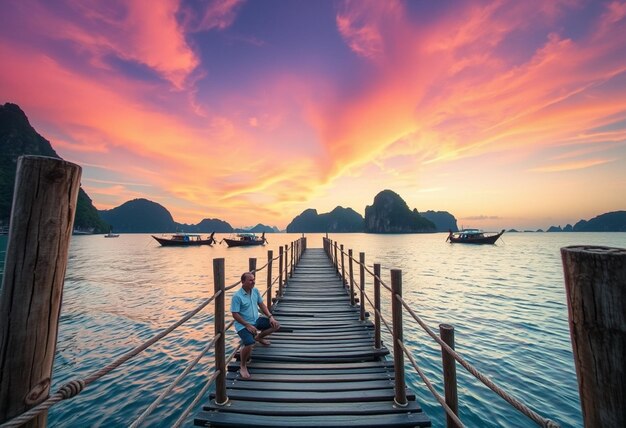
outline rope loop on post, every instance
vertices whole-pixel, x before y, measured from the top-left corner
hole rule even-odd
[[[57,391],[61,396],[63,400],[71,398],[79,394],[85,387],[85,382],[81,379],[77,380],[73,380],[69,382],[64,385]]]

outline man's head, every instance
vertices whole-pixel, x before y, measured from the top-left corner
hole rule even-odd
[[[255,281],[255,275],[249,272],[245,272],[247,273],[242,274],[241,279],[242,286],[248,293],[253,287],[254,289]]]

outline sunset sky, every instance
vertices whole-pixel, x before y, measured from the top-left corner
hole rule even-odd
[[[417,211],[445,210],[456,216],[460,227],[536,229],[571,223],[610,211],[626,209],[626,1],[568,0],[433,1],[165,0],[5,0],[0,13],[0,101],[19,104],[37,131],[50,141],[61,157],[83,166],[82,184],[98,209],[108,209],[140,196],[167,206],[177,222],[197,223],[204,218],[221,218],[236,227],[263,223],[283,228],[307,207],[326,213],[338,205],[363,212],[380,190],[392,189]]]

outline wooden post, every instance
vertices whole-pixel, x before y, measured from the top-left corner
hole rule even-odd
[[[395,386],[395,396],[394,400],[397,405],[403,407],[408,404],[406,396],[404,361],[404,354],[399,342],[403,342],[402,305],[395,296],[402,297],[402,271],[398,269],[391,269],[392,305],[393,343]]]
[[[219,336],[215,344],[215,371],[219,373],[216,379],[216,392],[215,403],[222,406],[228,402],[228,398],[226,392],[226,384],[225,331],[225,263],[224,258],[214,258],[213,263],[214,292],[216,296],[215,301],[214,326],[215,334]]]
[[[35,156],[23,156],[18,160],[4,274],[0,295],[0,423],[8,421],[45,400],[49,395],[53,362],[56,345],[64,279],[67,265],[69,247],[77,204],[81,173],[80,166],[58,159]],[[23,426],[45,427],[48,413],[44,412]]]
[[[445,351],[442,346],[442,363],[444,379],[444,386],[446,403],[450,408],[454,414],[458,416],[458,397],[457,388],[456,365],[455,359]],[[454,350],[454,326],[447,324],[440,324],[439,326],[441,339]],[[447,427],[451,428],[455,428],[458,426],[451,417],[447,414]]]
[[[353,250],[349,248],[348,252],[349,266],[349,284],[350,302],[351,306],[355,306],[354,285],[353,263]]]
[[[289,276],[291,277],[293,276],[294,266],[294,242],[292,242],[291,245],[291,263],[290,272]]]
[[[375,317],[375,349],[382,349],[381,332],[381,327],[380,310],[381,306],[380,291],[380,285],[381,265],[377,263],[378,264],[374,264],[374,272],[375,276],[374,281],[374,295]]]
[[[347,285],[346,278],[345,270],[344,253],[344,248],[343,244],[340,245],[341,257],[341,266],[342,280],[344,287]]]
[[[339,272],[339,267],[337,251],[337,243],[335,240],[334,245],[334,251],[335,267],[338,274]]]
[[[285,261],[284,282],[284,286],[286,286],[288,279],[288,275],[289,255],[289,249],[288,245],[285,245],[284,247],[285,249],[284,253]]]
[[[283,279],[282,275],[283,269],[283,248],[281,245],[279,248],[279,259],[278,280],[278,296],[282,296],[283,294]]]
[[[626,365],[623,360],[626,353],[626,249],[586,246],[572,246],[561,249],[568,309],[570,331],[584,423],[586,427],[626,427]]]
[[[267,276],[267,288],[266,299],[267,303],[266,304],[270,311],[272,307],[272,275],[273,251],[268,249],[268,253]]]
[[[254,274],[256,280],[256,272],[257,259],[255,258],[249,258],[249,272],[250,272]]]
[[[360,285],[359,283],[360,289],[360,320],[363,321],[365,320],[365,261],[365,255],[364,251],[359,253],[360,273]]]

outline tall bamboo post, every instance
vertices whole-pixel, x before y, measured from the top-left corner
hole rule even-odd
[[[402,407],[408,405],[406,394],[404,360],[403,350],[399,343],[403,341],[402,305],[397,297],[402,297],[402,271],[398,269],[391,269],[392,305],[393,341],[395,388],[395,396],[394,400],[396,404]]]
[[[375,317],[375,349],[382,349],[381,332],[381,323],[380,312],[381,306],[380,289],[380,285],[381,265],[378,263],[374,265],[374,295]]]
[[[272,305],[272,272],[273,254],[273,250],[268,250],[267,274],[267,293],[266,295],[267,306],[271,311]]]
[[[584,423],[586,427],[626,427],[626,365],[623,360],[626,353],[626,249],[586,246],[572,246],[561,249],[567,299],[570,332],[578,381],[580,398]]]
[[[340,245],[341,257],[341,266],[342,280],[344,287],[347,285],[345,270],[344,252],[344,248],[343,244]]]
[[[81,167],[59,159],[35,156],[23,156],[18,160],[4,274],[0,296],[0,424],[24,412],[45,400],[49,395],[64,281],[80,183]],[[23,426],[36,427],[45,427],[48,413],[44,412]]]
[[[351,306],[355,306],[354,285],[353,263],[353,250],[349,248],[348,252],[349,277],[349,284],[350,302]]]
[[[225,262],[224,258],[214,258],[213,263],[214,291],[216,297],[215,301],[214,328],[217,339],[215,343],[215,370],[218,375],[216,379],[216,393],[215,402],[219,405],[224,405],[229,401],[226,392],[226,369],[225,346]]]
[[[446,403],[450,408],[454,414],[458,416],[458,393],[457,388],[456,361],[442,346],[442,363],[444,379],[444,383],[445,399]],[[439,324],[440,334],[440,338],[449,346],[453,349],[455,348],[454,337],[454,326],[447,324]],[[447,414],[447,427],[451,428],[455,428],[458,426],[451,417]]]
[[[363,321],[365,320],[365,253],[360,251],[359,256],[360,269],[359,267],[360,275],[360,320]]]
[[[283,269],[283,248],[281,245],[279,248],[279,259],[278,280],[278,295],[279,297],[283,295],[283,279],[282,275]]]
[[[249,258],[249,272],[253,273],[256,279],[256,273],[257,259],[255,258]]]

